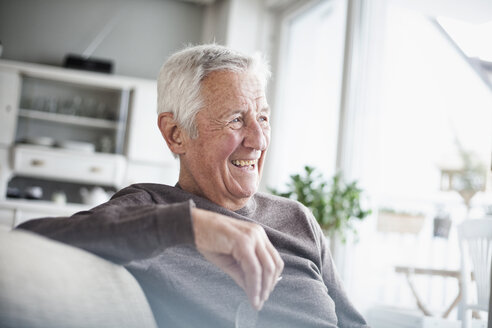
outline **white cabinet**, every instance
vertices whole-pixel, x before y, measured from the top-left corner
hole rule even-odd
[[[4,70],[0,70],[0,120],[1,124],[0,133],[0,144],[6,145],[10,145],[14,140],[17,118],[17,114],[19,98],[20,82],[20,76],[14,69],[6,69]]]
[[[151,183],[159,183],[163,184],[172,185],[176,184],[179,173],[179,168],[177,164],[177,159],[171,164],[160,164],[137,162],[129,161],[127,167],[127,171],[125,178],[124,184],[127,185],[144,182]]]
[[[90,154],[80,153],[68,150],[53,150],[40,148],[31,146],[19,145],[13,149],[13,171],[21,175],[43,178],[61,179],[67,181],[115,186],[121,185],[124,176],[126,164],[125,158],[120,155],[112,155],[100,153]]]
[[[91,150],[102,153],[123,154],[129,106],[129,99],[132,86],[113,77],[102,75],[99,79],[72,71],[64,71],[58,72],[33,70],[20,67],[18,73],[20,80],[20,100],[15,139],[16,143],[40,144],[44,146],[53,146],[61,148],[72,148]]]
[[[140,82],[136,84],[137,90],[132,98],[132,109],[130,117],[128,148],[128,157],[131,161],[161,164],[166,163],[172,164],[176,162],[165,141],[161,135],[157,123],[157,85],[153,80],[148,82]]]
[[[0,201],[0,229],[7,229],[9,230],[17,226],[22,223],[35,218],[69,216],[77,212],[90,209],[87,206],[81,205],[71,205],[61,206],[46,202],[41,201],[37,202],[22,201]]]
[[[13,209],[0,207],[0,229],[10,229],[14,227],[15,227],[15,210]]]
[[[107,187],[116,190],[129,183],[146,182],[176,183],[178,175],[178,163],[171,154],[157,127],[157,94],[155,81],[73,70],[49,66],[0,60],[0,211],[7,194],[7,186],[22,179],[33,179],[34,183],[51,182],[50,192],[68,189],[74,194],[74,187],[67,187],[67,183]],[[48,194],[43,199],[48,201],[52,198]],[[13,201],[30,202],[22,199]],[[77,192],[82,186],[77,185]]]

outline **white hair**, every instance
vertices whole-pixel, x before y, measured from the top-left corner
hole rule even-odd
[[[259,54],[248,56],[232,50],[226,47],[214,44],[196,46],[190,46],[170,56],[160,70],[157,83],[158,87],[158,104],[157,113],[172,112],[176,122],[194,139],[198,136],[195,120],[196,115],[203,106],[200,91],[201,81],[211,73],[220,70],[227,70],[237,72],[252,72],[266,89],[267,81],[271,74],[266,60]]]

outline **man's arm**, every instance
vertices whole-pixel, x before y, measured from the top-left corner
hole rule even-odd
[[[168,247],[181,244],[193,244],[194,240],[191,217],[191,208],[195,206],[191,200],[173,204],[155,204],[150,196],[146,191],[136,187],[130,187],[119,193],[111,200],[88,211],[79,212],[68,218],[47,218],[32,220],[21,224],[17,228],[32,231],[55,240],[81,248],[114,262],[124,264],[133,260],[152,257]]]
[[[199,252],[233,278],[236,283],[245,291],[252,305],[260,309],[274,287],[283,268],[283,262],[261,227],[255,224],[235,219],[212,212],[196,208],[192,200],[171,204],[155,204],[150,194],[137,187],[129,187],[118,193],[108,202],[88,211],[80,212],[69,218],[47,218],[28,221],[16,228],[32,231],[48,237],[86,250],[117,263],[124,264],[134,260],[155,256],[166,248],[181,244],[194,244]]]

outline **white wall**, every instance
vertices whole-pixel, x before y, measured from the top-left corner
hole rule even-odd
[[[75,0],[0,0],[0,40],[3,45],[3,58],[7,59],[55,65],[61,65],[67,53],[81,54],[89,45],[108,22],[121,11],[121,20],[117,23],[112,31],[95,51],[92,56],[110,59],[115,63],[114,70],[115,74],[155,79],[160,67],[167,56],[189,43],[200,43],[202,38],[202,29],[205,6],[174,0]]]
[[[202,42],[206,43],[210,43],[214,42],[220,44],[226,44],[227,34],[227,30],[229,22],[230,0],[216,0],[213,4],[206,6],[205,12],[203,29],[202,38]]]
[[[222,44],[247,54],[252,54],[259,51],[268,56],[271,54],[272,41],[272,25],[274,18],[269,7],[267,7],[264,0],[216,0],[214,4],[207,7],[204,22],[204,26],[203,41]]]

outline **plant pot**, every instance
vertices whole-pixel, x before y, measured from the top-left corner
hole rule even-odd
[[[421,215],[417,215],[394,213],[380,212],[378,216],[378,220],[377,227],[378,232],[390,232],[403,233],[418,234],[421,230],[425,221],[425,217]]]
[[[433,233],[434,237],[439,237],[447,239],[449,236],[449,232],[451,227],[452,221],[448,218],[441,218],[437,217],[435,218],[434,219],[434,228]]]

